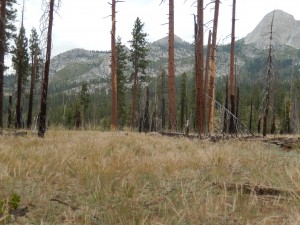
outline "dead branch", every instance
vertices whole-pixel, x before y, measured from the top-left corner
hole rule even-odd
[[[73,211],[78,210],[78,207],[73,206],[61,200],[55,198],[51,198],[53,199],[50,199],[50,201],[57,202],[63,205],[70,207]]]

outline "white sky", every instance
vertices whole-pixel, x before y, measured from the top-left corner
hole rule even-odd
[[[59,10],[59,15],[55,14],[53,32],[53,47],[52,56],[74,48],[83,48],[89,50],[110,50],[110,40],[111,18],[106,16],[111,15],[111,9],[108,0],[61,0],[61,6]],[[144,31],[149,34],[148,41],[152,42],[161,38],[167,35],[168,29],[168,25],[162,25],[168,23],[168,0],[160,6],[161,0],[126,0],[122,3],[118,3],[117,8],[117,35],[121,36],[124,43],[128,45],[127,41],[131,39],[131,33],[135,19],[140,16],[141,21],[145,23]],[[280,9],[288,13],[293,15],[295,19],[300,20],[300,4],[299,0],[237,0],[237,10],[236,35],[238,39],[243,37],[250,33],[265,15],[275,9]],[[192,6],[194,0],[175,0],[175,34],[187,41],[193,42],[193,18],[192,14],[196,12],[196,8]],[[34,26],[39,30],[39,21],[42,14],[42,0],[26,0],[25,15],[24,23],[27,30],[27,36],[29,37],[31,28]],[[220,9],[220,14],[218,36],[219,43],[224,42],[224,38],[230,34],[231,28],[231,17],[232,0],[223,0]],[[211,20],[213,15],[212,4],[205,11],[205,22]],[[209,2],[209,0],[205,0],[205,4]],[[229,41],[228,37],[225,42]]]

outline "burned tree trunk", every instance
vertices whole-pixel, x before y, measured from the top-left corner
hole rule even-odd
[[[206,60],[205,72],[204,89],[204,93],[205,93],[203,101],[204,109],[204,128],[205,128],[207,124],[206,115],[206,106],[207,104],[206,97],[207,99],[206,95],[208,94],[208,90],[209,74],[210,65],[211,47],[211,31],[210,29],[209,34],[207,47]]]
[[[197,122],[199,135],[202,135],[204,132],[204,112],[205,108],[203,102],[204,96],[203,91],[204,93],[203,84],[203,76],[204,72],[203,65],[203,9],[204,11],[203,4],[203,0],[198,0],[197,11],[197,25],[196,48],[196,73],[197,101]]]
[[[174,51],[174,0],[169,0],[169,52],[169,63],[168,67],[169,71],[169,117],[171,130],[174,131],[176,130],[176,116],[175,95],[175,80]]]
[[[132,108],[131,123],[131,129],[134,129],[135,125],[135,120],[136,104],[137,100],[138,86],[138,74],[137,70],[134,74],[133,92],[132,104]]]
[[[233,0],[232,19],[232,23],[231,42],[230,63],[230,104],[231,108],[230,109],[231,113],[230,118],[229,132],[232,133],[236,133],[236,131],[234,123],[234,116],[236,112],[235,111],[235,102],[234,89],[235,91],[234,85],[235,87],[234,80],[234,65],[235,65],[234,61],[235,57],[234,58],[235,52],[235,23],[236,5],[236,0]]]
[[[32,120],[33,102],[33,98],[35,86],[36,79],[37,65],[38,64],[37,59],[37,54],[35,54],[32,60],[31,77],[31,84],[30,88],[29,103],[28,113],[27,122],[27,129],[31,129]]]
[[[7,127],[10,128],[12,123],[12,96],[9,96],[9,100],[8,113],[8,122]]]
[[[51,57],[52,37],[53,18],[54,12],[54,0],[50,0],[49,20],[47,38],[47,43],[46,58],[44,72],[44,76],[42,84],[41,101],[39,117],[39,123],[38,136],[43,138],[46,131],[46,123],[47,107],[47,103],[48,83],[49,77],[50,61]]]
[[[267,133],[267,126],[268,116],[270,105],[271,87],[271,77],[273,72],[272,63],[273,65],[272,56],[272,51],[273,45],[272,47],[273,35],[274,17],[274,15],[275,11],[274,11],[271,23],[270,38],[269,50],[268,57],[268,69],[266,77],[265,97],[264,103],[263,120],[263,136],[265,137]]]
[[[149,118],[149,88],[147,85],[145,92],[145,106],[143,118],[143,131],[145,132],[149,132],[150,127]]]
[[[253,113],[253,101],[251,97],[250,109],[249,122],[249,130],[252,131],[252,127]]]
[[[210,79],[210,85],[209,94],[210,98],[209,105],[209,134],[213,133],[214,115],[214,86],[216,70],[216,46],[217,34],[218,24],[219,10],[219,6],[220,0],[216,0],[215,3],[215,10],[213,26],[212,43],[212,51],[211,60]]]
[[[111,41],[111,66],[112,86],[112,113],[111,126],[112,130],[116,130],[117,128],[117,104],[118,106],[117,97],[117,71],[116,52],[116,41],[115,37],[116,29],[116,23],[115,19],[116,13],[116,0],[112,0],[112,22]]]
[[[228,129],[228,122],[227,118],[228,114],[227,113],[229,101],[228,100],[228,76],[226,79],[225,96],[226,94],[225,99],[225,108],[226,110],[224,112],[223,130],[224,133],[227,133]]]
[[[240,97],[240,89],[241,88],[237,87],[236,100],[236,110],[235,115],[238,120],[239,118],[239,111]]]
[[[5,39],[5,30],[6,12],[6,0],[1,0],[1,10],[0,29],[0,128],[3,128],[3,92],[4,76],[5,64],[4,66],[5,47],[6,40]]]

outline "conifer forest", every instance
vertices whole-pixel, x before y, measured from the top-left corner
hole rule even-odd
[[[300,22],[291,15],[278,8],[265,15],[252,32],[238,39],[239,4],[246,4],[248,0],[241,1],[233,0],[182,0],[182,4],[191,4],[196,13],[185,16],[190,17],[191,43],[176,35],[177,24],[178,0],[154,0],[157,4],[155,10],[163,10],[167,21],[160,21],[166,33],[160,39],[150,42],[145,15],[135,15],[134,11],[126,12],[128,17],[134,15],[131,27],[125,27],[130,33],[130,39],[126,38],[120,23],[124,18],[120,12],[128,10],[127,4],[135,0],[109,0],[101,21],[90,21],[96,24],[106,23],[109,28],[105,35],[99,37],[99,42],[108,41],[108,50],[86,50],[82,48],[72,48],[57,54],[54,47],[59,42],[57,29],[65,11],[61,10],[66,0],[19,1],[15,0],[0,0],[0,225],[20,224],[109,225],[113,224],[160,225],[178,224],[187,225],[199,224],[212,225],[218,224],[235,225],[300,225],[299,201],[300,196]],[[38,27],[27,28],[26,22],[34,17],[25,5],[37,1],[42,9]],[[220,38],[224,24],[222,13],[225,4],[231,10],[226,15],[230,32],[225,41]],[[74,22],[78,36],[87,42],[91,36],[80,30],[78,24]],[[83,18],[84,6],[80,5],[79,18]],[[83,1],[72,1],[72,4],[88,4]],[[152,1],[137,1],[144,6]],[[68,40],[66,47],[72,46],[72,40]],[[254,19],[258,12],[250,12]],[[160,17],[152,14],[153,20]]]

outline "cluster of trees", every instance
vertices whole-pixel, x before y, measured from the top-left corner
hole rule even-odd
[[[214,0],[215,10],[213,25],[213,30],[209,32],[207,48],[204,48],[204,0],[197,0],[197,14],[195,18],[195,74],[189,74],[183,73],[175,78],[174,47],[174,0],[169,0],[169,13],[168,74],[163,67],[157,77],[151,78],[146,75],[146,70],[149,65],[147,58],[149,52],[147,40],[147,34],[143,31],[144,25],[138,17],[133,28],[129,51],[123,44],[120,37],[116,38],[116,4],[121,1],[112,0],[111,65],[111,90],[90,94],[87,82],[82,84],[80,92],[75,96],[68,95],[62,92],[50,95],[51,103],[47,104],[49,71],[51,55],[53,15],[56,1],[50,0],[46,12],[48,26],[46,56],[43,60],[39,43],[39,37],[34,27],[31,31],[30,40],[27,39],[22,19],[20,28],[17,33],[14,24],[16,13],[14,9],[15,0],[1,0],[0,47],[0,126],[4,128],[3,119],[3,87],[4,57],[5,53],[11,52],[13,64],[16,74],[16,93],[8,98],[8,128],[14,123],[16,128],[25,128],[24,112],[27,111],[26,127],[31,129],[33,117],[34,94],[39,88],[37,84],[41,84],[39,119],[39,136],[43,137],[46,132],[46,120],[61,123],[70,128],[91,125],[98,125],[115,130],[124,127],[139,128],[139,131],[162,131],[166,130],[187,132],[192,129],[200,135],[211,134],[217,129],[222,132],[234,134],[238,132],[241,125],[249,132],[262,132],[264,136],[268,133],[274,133],[276,129],[285,132],[295,132],[299,124],[297,94],[293,85],[289,95],[280,95],[273,90],[283,90],[274,79],[275,75],[272,40],[273,40],[273,20],[270,26],[270,44],[268,52],[265,77],[264,81],[260,86],[260,92],[264,93],[263,97],[252,91],[253,87],[247,83],[236,83],[235,40],[235,14],[236,0],[233,0],[231,42],[229,50],[230,56],[229,74],[228,78],[216,78],[217,32],[218,28],[219,0]],[[264,65],[261,60],[254,60],[249,63],[248,72],[259,72]],[[28,106],[24,106],[26,89],[29,85]],[[279,106],[277,99],[284,99],[285,105]],[[282,62],[284,66],[292,64],[290,59]],[[215,112],[216,104],[221,107],[221,111]],[[14,39],[14,45],[9,47],[10,39]],[[221,128],[216,128],[216,124],[221,124]],[[259,64],[256,68],[250,64]],[[50,111],[50,120],[46,115]],[[15,98],[15,108],[13,103]]]
[[[5,66],[4,63],[5,54],[10,53],[12,54],[12,60],[16,75],[16,93],[13,93],[16,99],[15,110],[13,110],[13,96],[9,95],[8,123],[7,121],[8,128],[12,125],[14,120],[16,128],[25,128],[24,109],[25,88],[30,76],[31,81],[29,94],[27,120],[26,126],[29,130],[32,125],[32,119],[34,94],[36,89],[36,84],[39,79],[41,70],[43,69],[43,78],[41,84],[41,95],[39,119],[39,136],[43,137],[46,130],[47,95],[51,53],[53,17],[55,5],[55,1],[51,0],[47,3],[44,16],[48,22],[47,29],[47,47],[45,63],[43,63],[39,37],[34,27],[31,31],[30,40],[28,41],[23,23],[25,2],[23,1],[22,17],[19,31],[17,32],[15,24],[16,16],[17,11],[15,7],[18,2],[15,0],[1,0],[0,5],[1,10],[0,33],[0,128],[4,127],[3,119],[4,91],[3,87]],[[12,47],[8,44],[13,41],[14,45]]]

